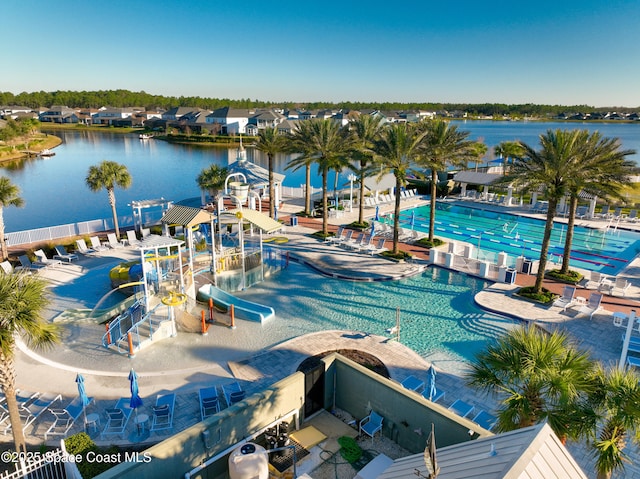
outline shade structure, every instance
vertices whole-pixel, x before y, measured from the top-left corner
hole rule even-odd
[[[380,221],[379,212],[379,205],[376,206],[374,221]]]
[[[86,412],[85,408],[90,402],[86,392],[85,381],[84,383],[84,378],[81,374],[77,374],[75,381],[77,385],[79,397],[82,404],[82,407],[84,419],[84,424],[86,424]]]
[[[429,400],[433,401],[437,394],[436,383],[436,373],[435,369],[432,364],[428,371],[428,381],[427,388]]]
[[[139,407],[143,405],[143,401],[139,394],[138,379],[137,375],[133,369],[131,369],[130,373],[128,378],[130,382],[130,389],[131,393],[130,408],[135,410]]]

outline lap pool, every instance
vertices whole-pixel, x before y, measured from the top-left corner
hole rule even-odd
[[[538,259],[540,255],[540,248],[545,222],[539,219],[443,202],[437,203],[435,232],[436,236],[469,243],[479,250],[478,257],[496,263],[497,253],[504,252],[508,254],[510,266],[514,266],[517,256],[524,256],[530,259]],[[609,275],[618,275],[640,252],[640,234],[617,228],[605,228],[606,224],[603,220],[603,229],[598,229],[576,226],[572,243],[571,266],[588,270],[596,271]],[[403,227],[410,228],[413,220],[413,229],[423,232],[428,232],[430,206],[423,206],[403,211],[400,219]],[[557,263],[561,262],[566,234],[566,224],[555,223],[552,233],[549,254],[549,261]]]
[[[385,336],[390,336],[384,331],[396,325],[396,310],[400,309],[400,341],[428,360],[436,362],[467,362],[490,341],[518,323],[512,320],[487,313],[475,305],[473,296],[488,284],[483,280],[437,267],[429,267],[421,274],[400,280],[379,282],[356,282],[339,280],[322,276],[303,265],[291,262],[289,268],[269,279],[235,295],[241,298],[273,307],[276,312],[276,317],[260,325],[262,339],[274,343],[305,334],[324,330],[345,329]]]

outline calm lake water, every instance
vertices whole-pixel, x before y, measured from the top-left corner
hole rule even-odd
[[[24,208],[4,207],[6,230],[10,232],[28,229],[111,217],[106,191],[93,193],[85,186],[85,178],[89,167],[103,160],[115,161],[126,165],[133,178],[132,187],[127,190],[116,189],[118,215],[131,215],[130,201],[161,198],[177,201],[187,198],[201,196],[195,180],[200,171],[212,164],[226,165],[237,157],[237,149],[231,149],[176,145],[156,140],[140,141],[137,136],[83,131],[55,131],[63,140],[63,144],[55,149],[56,155],[49,159],[32,159],[8,165],[0,165],[0,174],[7,176],[20,188],[25,204]],[[490,148],[503,141],[520,140],[537,146],[539,135],[549,129],[581,129],[598,130],[606,137],[619,137],[625,149],[634,149],[640,152],[640,124],[523,122],[455,121],[460,129],[470,132],[471,139],[484,141]],[[288,158],[281,154],[276,160],[276,171],[287,175],[284,184],[288,186],[299,186],[304,183],[304,170],[294,171],[285,170]],[[267,168],[267,159],[259,152],[248,148],[247,159]],[[339,185],[347,185],[348,171],[340,174]],[[317,176],[312,182],[317,188],[321,185]],[[640,165],[640,155],[636,154],[633,158]],[[329,181],[333,185],[333,175]]]

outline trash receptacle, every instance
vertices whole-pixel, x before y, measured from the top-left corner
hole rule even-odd
[[[527,274],[532,274],[533,265],[533,261],[528,259],[523,260],[522,269],[522,273]]]
[[[516,280],[516,276],[517,274],[516,270],[512,268],[508,268],[505,273],[505,283],[510,284],[514,284]]]
[[[297,226],[298,224],[298,220],[297,216],[293,215],[290,218],[290,226]]]

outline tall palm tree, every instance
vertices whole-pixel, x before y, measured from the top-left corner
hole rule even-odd
[[[370,171],[369,167],[373,161],[373,154],[371,150],[374,139],[378,136],[382,123],[382,118],[363,114],[349,124],[350,130],[354,139],[352,157],[354,161],[352,168],[358,176],[359,186],[360,191],[359,196],[359,205],[358,224],[364,224],[364,211],[365,179]]]
[[[393,247],[392,251],[393,255],[398,255],[398,240],[400,209],[400,191],[406,184],[407,173],[413,167],[418,156],[421,143],[426,133],[425,129],[420,129],[416,124],[398,123],[393,123],[382,126],[379,136],[373,140],[373,150],[375,154],[375,161],[381,170],[380,175],[390,172],[394,175],[396,184],[395,189],[394,221],[393,236]]]
[[[594,390],[593,400],[599,416],[597,438],[592,444],[596,460],[597,479],[609,479],[614,471],[624,469],[624,463],[627,459],[624,450],[629,438],[638,445],[640,428],[640,378],[636,372],[631,370],[621,370],[617,368],[606,368],[599,366],[596,371],[597,386]]]
[[[25,451],[26,445],[16,397],[16,374],[14,360],[14,355],[17,335],[22,335],[30,346],[38,348],[45,348],[59,342],[59,331],[57,326],[44,320],[41,315],[48,302],[46,282],[37,276],[20,273],[5,275],[0,275],[0,384],[5,395],[16,452]]]
[[[129,188],[132,182],[132,178],[126,166],[112,161],[104,160],[98,165],[90,166],[85,182],[91,191],[97,192],[103,189],[107,190],[110,205],[112,209],[115,230],[116,236],[120,236],[116,207],[115,186],[125,189]]]
[[[534,326],[513,329],[488,346],[473,359],[467,378],[468,385],[498,397],[499,401],[497,429],[502,432],[529,426],[546,420],[560,438],[576,438],[585,434],[585,425],[591,425],[592,421],[575,420],[589,416],[590,408],[584,406],[585,400],[593,390],[592,372],[594,365],[585,351],[578,350],[570,341],[566,333],[557,331],[549,334]]]
[[[523,150],[519,142],[505,141],[500,143],[494,147],[494,153],[503,159],[503,174],[506,175],[508,174],[510,167],[509,168],[510,163],[517,158],[521,158],[523,154]]]
[[[290,161],[289,166],[296,167],[315,163],[322,178],[322,199],[323,221],[322,234],[326,236],[328,232],[328,174],[331,169],[339,170],[348,164],[348,154],[350,150],[350,139],[348,129],[331,119],[311,119],[300,124],[298,129],[292,134],[290,147],[292,151],[302,154],[297,158]]]
[[[504,178],[504,182],[511,182],[520,183],[531,188],[545,188],[548,203],[548,207],[541,247],[539,262],[539,268],[534,286],[535,292],[541,293],[543,284],[555,214],[559,200],[567,193],[574,173],[578,168],[578,164],[581,158],[581,150],[584,145],[580,140],[580,130],[549,130],[544,134],[540,135],[540,150],[536,150],[528,144],[521,143],[523,150],[523,158],[515,158],[510,174]]]
[[[285,149],[284,139],[282,135],[280,135],[275,127],[269,127],[260,131],[255,146],[258,150],[266,154],[268,158],[269,184],[269,207],[270,217],[274,219],[275,213],[275,205],[274,172],[274,160],[276,155]]]
[[[213,164],[201,171],[196,179],[196,181],[200,189],[204,191],[208,191],[211,197],[215,197],[218,191],[224,187],[225,181],[228,175],[228,168],[220,166],[216,164]]]
[[[568,188],[569,202],[567,231],[565,239],[562,263],[560,271],[563,274],[568,274],[570,265],[570,256],[574,230],[575,216],[579,199],[579,195],[582,191],[597,196],[621,199],[620,190],[628,183],[628,179],[635,167],[635,163],[624,158],[629,155],[635,154],[635,150],[621,150],[619,139],[615,138],[603,138],[599,132],[590,133],[586,130],[582,130],[577,136],[576,141],[580,150],[580,157],[576,164],[571,176]]]
[[[14,206],[19,207],[23,206],[24,202],[20,196],[20,189],[12,183],[10,179],[4,176],[0,176],[0,255],[3,261],[8,260],[8,252],[4,233],[5,229],[3,210],[4,206]]]
[[[438,119],[424,123],[425,136],[420,146],[420,155],[418,161],[419,165],[431,169],[431,187],[429,233],[428,237],[430,241],[434,241],[436,200],[437,194],[438,172],[445,171],[449,165],[463,167],[477,156],[479,150],[473,141],[468,140],[469,132],[459,131],[457,127],[444,120]]]

